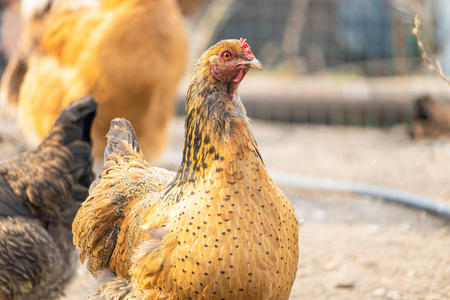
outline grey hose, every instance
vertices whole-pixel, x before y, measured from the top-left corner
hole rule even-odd
[[[401,204],[426,211],[450,219],[450,205],[444,202],[435,200],[427,197],[398,190],[375,185],[358,182],[319,177],[300,175],[282,172],[270,171],[270,173],[274,181],[278,184],[284,186],[308,188],[331,191],[351,192],[356,194],[377,197],[394,203]]]

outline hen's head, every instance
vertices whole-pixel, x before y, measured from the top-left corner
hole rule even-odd
[[[263,69],[262,65],[255,57],[251,51],[249,46],[246,42],[246,40],[241,38],[240,40],[224,40],[217,43],[205,52],[204,59],[208,61],[210,65],[210,69],[212,76],[220,82],[229,83],[239,83],[244,77],[250,68],[261,70]]]

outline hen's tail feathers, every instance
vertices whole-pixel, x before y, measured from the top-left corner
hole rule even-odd
[[[115,118],[111,123],[110,129],[107,135],[108,142],[105,151],[104,157],[105,163],[110,159],[110,154],[115,154],[121,156],[131,156],[136,157],[142,160],[144,159],[137,137],[136,133],[134,129],[129,121],[123,118]]]
[[[88,189],[95,177],[93,170],[93,166],[92,141],[90,133],[92,124],[96,114],[97,107],[97,103],[95,99],[91,97],[86,97],[76,100],[71,104],[61,113],[47,137],[41,144],[50,143],[55,140],[65,146],[71,154],[73,159],[71,164],[70,173],[74,183],[74,189],[71,197],[71,201],[67,201],[60,207],[60,212],[62,223],[70,228],[75,215],[78,210],[81,203],[85,200],[88,195]]]
[[[55,127],[60,125],[63,129],[65,134],[64,137],[63,144],[67,146],[72,154],[74,159],[71,171],[74,181],[88,188],[94,178],[92,170],[93,159],[92,150],[91,127],[96,114],[97,107],[97,103],[95,99],[91,97],[84,97],[74,102],[63,111],[55,123]]]
[[[146,172],[144,168],[147,164],[143,159],[142,153],[134,130],[130,122],[124,119],[114,119],[111,123],[110,129],[107,135],[108,140],[105,152],[105,162],[102,175],[92,183],[88,197],[78,212],[73,223],[74,243],[80,250],[80,260],[86,263],[87,268],[93,273],[104,268],[112,269],[117,268],[122,270],[127,268],[125,259],[120,261],[121,267],[117,266],[117,255],[123,255],[126,244],[130,240],[127,236],[128,224],[130,220],[127,216],[129,205],[144,192],[139,189],[145,189],[145,177]]]
[[[75,140],[81,140],[91,144],[91,138],[90,134],[92,123],[96,114],[97,107],[97,103],[95,99],[91,97],[84,97],[75,101],[66,108],[62,112],[56,121],[54,127],[63,126],[66,135],[64,141],[64,145],[67,145],[71,143]]]

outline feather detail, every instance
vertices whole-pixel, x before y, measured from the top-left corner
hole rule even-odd
[[[96,112],[97,104],[93,98],[82,98],[69,105],[60,115],[48,135],[37,148],[0,162],[0,299],[59,299],[66,285],[75,272],[75,249],[72,243],[71,224],[81,202],[87,197],[89,185],[94,178],[92,170],[93,157],[91,151],[90,129]]]

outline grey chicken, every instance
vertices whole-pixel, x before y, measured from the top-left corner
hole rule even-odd
[[[71,224],[80,204],[88,196],[88,188],[94,178],[92,167],[93,162],[92,147],[90,132],[92,123],[96,113],[97,103],[93,98],[81,98],[70,105],[62,112],[48,135],[37,148],[0,162],[0,299],[32,300],[55,299],[63,294],[63,289],[74,273],[76,259],[75,248],[72,243]]]

